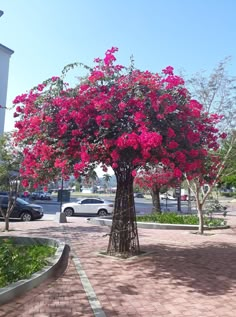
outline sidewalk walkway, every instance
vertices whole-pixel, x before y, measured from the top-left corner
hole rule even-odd
[[[54,221],[39,221],[27,223],[11,223],[12,235],[46,236],[60,238],[70,243],[72,251],[66,271],[56,279],[48,281],[10,303],[0,306],[0,316],[15,317],[63,317],[77,316],[90,317],[94,316],[103,317],[121,316],[154,317],[174,316],[179,317],[236,317],[236,272],[235,268],[236,258],[236,213],[229,213],[227,217],[228,223],[232,225],[231,229],[211,231],[202,236],[187,231],[171,230],[155,230],[139,229],[139,237],[142,250],[147,252],[144,255],[130,260],[121,260],[110,257],[102,256],[100,252],[105,251],[108,241],[108,237],[103,235],[109,232],[109,228],[96,226],[86,222],[85,218],[76,217],[68,219],[69,223],[59,224]],[[236,205],[231,205],[232,209],[236,210]]]

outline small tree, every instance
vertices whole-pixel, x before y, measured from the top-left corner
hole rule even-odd
[[[231,152],[235,145],[236,140],[236,136],[234,133],[229,139],[227,150],[222,157],[217,153],[208,152],[208,156],[205,157],[201,164],[199,168],[195,173],[189,172],[185,173],[185,177],[189,187],[195,197],[196,201],[197,210],[199,219],[199,233],[203,234],[204,230],[203,211],[204,205],[208,196],[210,195],[214,187],[219,181],[224,171],[226,164],[229,159]],[[206,188],[207,183],[207,190]]]
[[[82,177],[80,176],[78,176],[75,182],[76,190],[80,192],[81,192],[82,186]]]
[[[199,228],[199,232],[203,234],[203,210],[205,202],[207,198],[216,184],[227,175],[232,175],[235,171],[235,133],[234,131],[236,123],[236,92],[235,88],[236,82],[236,78],[228,75],[227,68],[230,58],[228,57],[219,63],[209,76],[208,76],[203,72],[193,75],[191,79],[187,81],[189,88],[192,93],[202,104],[206,112],[213,113],[217,113],[222,119],[216,124],[215,129],[221,131],[221,135],[226,141],[222,142],[216,137],[218,143],[218,147],[214,141],[210,146],[212,149],[204,159],[201,165],[198,169],[199,173],[191,176],[191,172],[187,172],[186,179],[189,179],[189,185],[192,192],[196,199],[197,207],[200,220]],[[208,191],[204,192],[204,184],[208,184]],[[226,131],[230,136],[226,139]]]
[[[228,136],[224,141],[221,146],[218,152],[218,155],[222,158],[220,159],[224,160],[226,155],[227,155],[227,159],[224,164],[224,168],[222,172],[222,174],[220,178],[220,182],[222,182],[234,184],[235,187],[236,185],[236,159],[235,161],[236,153],[236,130],[232,130]]]
[[[20,186],[19,168],[21,159],[19,152],[15,149],[11,142],[11,133],[7,133],[0,138],[0,179],[1,189],[8,191],[8,206],[6,211],[0,208],[1,215],[3,216],[5,223],[5,230],[9,232],[9,219],[13,209],[14,209]]]
[[[106,172],[103,176],[103,179],[105,183],[106,192],[109,186],[109,184],[111,177],[111,175],[107,173]]]
[[[228,187],[228,189],[232,187],[236,188],[236,174],[232,175],[225,175],[224,177],[224,175],[220,178],[220,182],[219,182],[221,186],[224,185],[227,189]]]
[[[90,170],[85,174],[83,179],[83,183],[85,186],[92,187],[94,189],[95,184],[98,178],[97,174],[95,170],[92,169]]]
[[[175,185],[178,180],[178,179],[174,176],[172,171],[165,170],[164,168],[160,166],[156,166],[156,167],[149,168],[148,170],[144,170],[138,171],[134,181],[136,185],[137,184],[141,187],[150,190],[152,198],[152,203],[153,205],[152,212],[156,212],[161,213],[160,194],[162,188],[167,186],[170,187]]]
[[[76,178],[87,169],[93,169],[95,165],[101,164],[105,173],[109,165],[113,168],[117,182],[117,187],[113,219],[108,246],[108,254],[118,253],[124,255],[136,254],[140,252],[133,191],[133,183],[136,172],[139,168],[148,164],[155,165],[161,163],[171,169],[175,177],[180,178],[188,165],[188,170],[196,169],[202,158],[206,156],[209,145],[214,142],[216,132],[213,127],[217,116],[210,116],[202,111],[202,107],[196,100],[192,100],[184,85],[184,80],[173,73],[173,68],[169,66],[159,74],[134,69],[133,64],[128,68],[115,64],[115,56],[116,48],[112,48],[106,52],[104,59],[96,59],[94,68],[86,67],[89,73],[73,90],[63,83],[62,78],[54,77],[29,92],[15,98],[16,109],[15,116],[19,118],[15,126],[17,128],[16,141],[24,144],[24,159],[21,170],[25,186],[29,177],[33,177],[38,182],[43,182],[56,175],[60,170],[63,175],[74,173]]]

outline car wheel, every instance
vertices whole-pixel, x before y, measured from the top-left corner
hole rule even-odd
[[[31,221],[32,220],[32,216],[30,212],[23,212],[21,215],[21,220],[25,222]]]
[[[74,212],[75,211],[71,208],[66,208],[64,211],[65,215],[68,216],[72,216]]]
[[[107,211],[104,209],[100,210],[98,212],[99,217],[100,216],[106,216],[107,215]]]

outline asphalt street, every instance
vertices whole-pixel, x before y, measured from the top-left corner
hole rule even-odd
[[[53,199],[49,201],[45,200],[35,200],[31,203],[37,204],[42,206],[44,210],[44,219],[49,220],[50,220],[54,218],[56,213],[60,211],[61,203],[56,200],[58,199],[54,198]],[[140,198],[135,198],[136,215],[137,214],[147,214],[151,213],[152,209],[152,203],[150,199]],[[162,211],[176,211],[177,209],[177,200],[167,200],[169,201],[162,200],[161,203]],[[184,213],[188,212],[187,211],[187,202],[182,201],[181,204],[181,211]],[[114,201],[114,197],[113,197],[108,198],[104,198],[109,201]],[[76,200],[76,198],[71,198],[70,202],[72,202]]]

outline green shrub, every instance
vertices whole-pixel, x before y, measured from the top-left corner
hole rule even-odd
[[[1,239],[0,242],[0,287],[3,287],[11,283],[15,282],[19,280],[28,278],[34,273],[38,271],[48,264],[48,258],[55,254],[56,249],[52,247],[45,245],[22,245],[16,244],[10,239]]]
[[[235,197],[236,199],[236,192],[221,192],[221,195],[225,197],[234,198]]]
[[[205,210],[206,208],[206,213],[212,217],[212,214],[215,213],[221,213],[225,216],[227,213],[227,208],[229,207],[222,205],[218,200],[215,200],[211,201],[207,201],[206,203]]]
[[[185,215],[174,213],[165,213],[161,214],[157,213],[152,213],[152,214],[140,216],[137,216],[137,221],[140,222],[149,222],[160,223],[177,224],[199,225],[199,220],[197,215]],[[225,223],[224,219],[220,218],[214,218],[204,217],[204,225],[209,226],[219,226]]]

